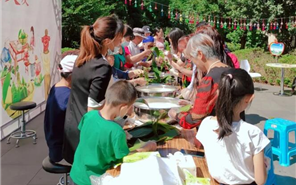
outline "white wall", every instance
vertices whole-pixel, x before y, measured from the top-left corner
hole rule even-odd
[[[61,43],[61,0],[16,0],[21,4],[17,5],[15,0],[0,1],[0,79],[0,92],[1,96],[0,105],[0,140],[8,135],[13,131],[20,127],[21,117],[19,113],[9,109],[10,104],[22,101],[36,101],[37,107],[29,111],[26,115],[26,120],[30,120],[40,114],[45,109],[46,95],[45,91],[61,78],[57,69],[57,65],[60,61]],[[20,30],[23,30],[26,39],[20,39]],[[50,74],[50,78],[46,78],[47,70]],[[46,37],[45,30],[49,31]],[[47,86],[45,82],[50,82]],[[50,40],[45,43],[44,40]],[[46,45],[48,42],[48,51]],[[35,31],[32,32],[32,27]]]

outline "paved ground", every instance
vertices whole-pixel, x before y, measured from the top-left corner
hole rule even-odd
[[[30,122],[27,127],[28,128],[36,130],[38,134],[37,144],[33,145],[31,139],[23,140],[20,143],[20,147],[15,149],[13,139],[11,144],[7,145],[5,140],[1,141],[1,185],[53,185],[57,183],[61,175],[50,174],[44,171],[41,166],[43,160],[47,155],[47,148],[43,132],[43,122],[44,114],[41,114]],[[263,129],[265,120],[277,117],[296,121],[296,96],[288,97],[281,97],[273,95],[273,92],[278,92],[279,88],[267,85],[256,84],[256,96],[250,108],[246,112],[246,117],[247,121],[258,126],[259,128]],[[277,177],[277,181],[278,185],[292,185],[296,184],[296,157],[290,160],[292,164],[288,167],[284,167],[280,166],[277,159],[274,159],[275,172]],[[290,141],[295,142],[295,135],[290,134]],[[263,91],[257,91],[261,85]]]

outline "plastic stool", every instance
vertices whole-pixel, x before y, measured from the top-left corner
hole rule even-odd
[[[69,185],[68,174],[71,170],[71,166],[67,165],[57,164],[59,163],[52,162],[48,156],[43,160],[42,165],[43,169],[47,172],[57,174],[64,174],[64,176],[60,178],[60,179],[57,185]]]
[[[290,164],[290,157],[296,155],[296,148],[295,144],[291,143],[289,143],[289,133],[293,131],[295,131],[294,132],[296,136],[296,123],[288,120],[286,120],[279,118],[274,118],[276,119],[271,119],[266,121],[265,123],[264,130],[264,134],[267,135],[268,130],[274,130],[274,138],[271,140],[272,144],[272,152],[273,154],[278,156],[279,158],[279,164],[282,166],[289,166]]]
[[[264,150],[264,156],[266,159],[268,164],[267,169],[267,178],[265,184],[266,185],[276,185],[276,177],[274,173],[273,156],[272,152],[272,148],[271,143],[267,145]]]
[[[22,120],[21,129],[22,130],[13,132],[8,138],[7,140],[7,144],[10,144],[10,139],[12,138],[17,139],[16,142],[16,148],[19,147],[18,142],[19,144],[19,139],[24,139],[32,137],[33,139],[33,144],[37,144],[36,143],[37,136],[36,131],[32,130],[26,130],[26,126],[25,113],[26,110],[32,109],[36,107],[36,103],[34,102],[27,101],[23,101],[11,105],[10,108],[11,110],[22,111]]]

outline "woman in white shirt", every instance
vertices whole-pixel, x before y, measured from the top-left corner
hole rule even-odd
[[[219,95],[216,104],[216,117],[208,117],[203,120],[197,134],[196,138],[203,144],[208,165],[211,176],[217,181],[222,184],[241,184],[262,185],[265,183],[267,175],[266,168],[264,161],[264,149],[270,142],[268,139],[259,128],[243,121],[240,117],[240,113],[246,109],[250,104],[254,97],[254,87],[252,79],[247,72],[241,69],[229,69],[222,74],[219,84]]]

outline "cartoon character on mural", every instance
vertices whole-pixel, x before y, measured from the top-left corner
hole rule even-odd
[[[31,49],[34,54],[35,41],[34,28],[35,27],[31,26],[30,33],[31,33],[30,46]]]
[[[45,29],[45,34],[41,39],[41,40],[43,44],[43,51],[42,56],[44,76],[44,82],[45,96],[45,100],[47,100],[48,95],[50,88],[50,57],[49,46],[50,36],[48,36],[48,31],[49,30]]]
[[[28,2],[26,1],[28,0],[22,0],[22,5],[26,4],[25,5],[29,6]],[[18,1],[19,0],[14,0],[14,3],[17,5],[21,5]],[[5,2],[11,1],[9,0],[5,0]]]
[[[1,66],[0,71],[2,72],[1,75],[1,84],[3,85],[5,78],[6,75],[8,70],[10,69],[11,65],[11,60],[12,62],[11,57],[9,51],[9,46],[8,42],[5,42],[4,46],[1,53],[0,64],[0,68]]]
[[[2,106],[9,116],[13,118],[17,117],[19,114],[9,108],[11,104],[22,101],[32,101],[34,96],[35,86],[40,87],[43,81],[44,77],[41,72],[41,65],[37,55],[34,52],[35,45],[34,36],[34,27],[31,27],[30,30],[31,36],[28,42],[28,36],[24,29],[20,29],[17,36],[17,40],[7,40],[5,43],[1,53],[0,59],[0,71],[2,90]]]

